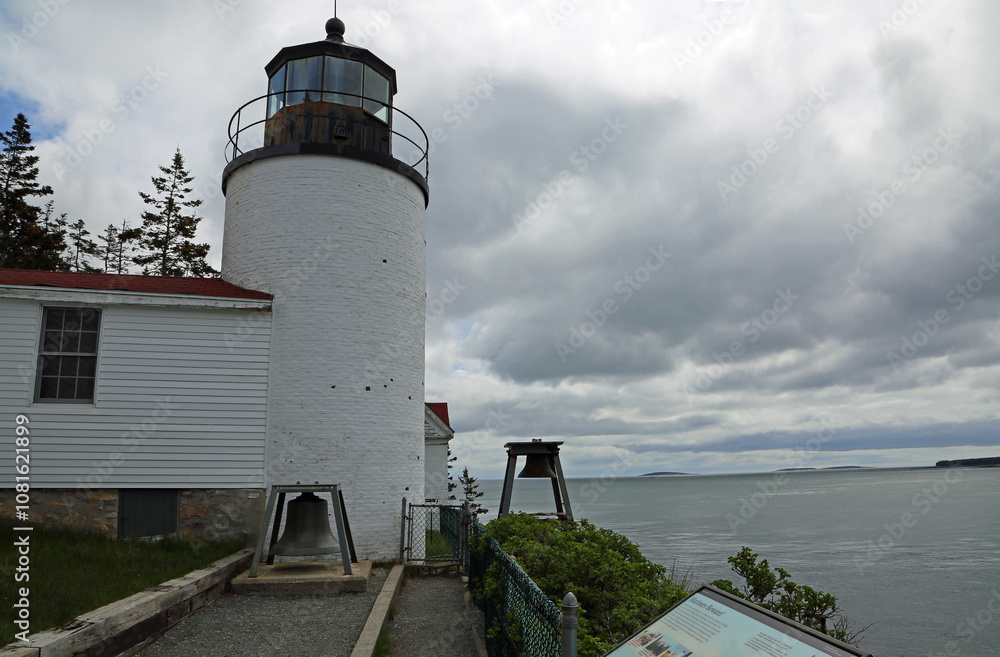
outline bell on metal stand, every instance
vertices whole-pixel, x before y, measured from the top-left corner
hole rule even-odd
[[[558,476],[555,470],[553,462],[553,456],[550,454],[528,454],[523,468],[517,478],[537,478],[554,479]]]
[[[287,504],[287,516],[284,533],[271,549],[269,554],[284,556],[306,556],[341,552],[340,545],[330,528],[328,510],[328,502],[311,492],[304,492]]]
[[[553,515],[563,520],[574,521],[566,483],[562,470],[559,454],[559,448],[563,441],[543,441],[535,439],[530,442],[512,442],[504,445],[509,453],[502,492],[498,517],[506,517],[510,510],[514,480],[520,478],[550,479],[556,509],[555,513],[538,513],[533,515]],[[527,459],[521,472],[515,477],[517,458],[524,455]]]

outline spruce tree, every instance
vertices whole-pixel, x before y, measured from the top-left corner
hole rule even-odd
[[[484,493],[478,490],[477,478],[471,476],[468,471],[468,467],[465,467],[462,474],[459,479],[459,482],[462,487],[464,496],[464,500],[468,502],[470,510],[475,514],[486,514],[488,510],[480,505],[476,500],[484,496]]]
[[[189,186],[194,179],[185,168],[183,157],[178,147],[170,167],[159,166],[163,175],[151,178],[156,196],[139,191],[139,196],[151,208],[142,214],[143,225],[138,230],[138,244],[146,252],[132,258],[133,262],[143,268],[143,273],[162,276],[206,276],[218,273],[205,262],[210,244],[197,244],[192,241],[200,219],[190,212],[202,204],[200,199],[188,199],[188,195],[194,190]]]
[[[129,227],[127,220],[123,219],[121,229],[109,223],[102,235],[97,236],[102,243],[98,245],[97,256],[102,261],[104,273],[128,274],[128,266],[132,253],[131,243],[137,239],[139,231]]]
[[[51,187],[37,183],[39,157],[32,154],[34,147],[31,143],[30,127],[24,114],[18,114],[15,118],[11,129],[0,134],[0,248],[0,267],[61,270],[69,268],[62,256],[66,246],[58,229],[53,230],[48,227],[52,211],[51,204],[47,205],[47,212],[43,222],[40,208],[31,204],[32,198],[52,194]]]
[[[103,233],[97,237],[103,243],[98,245],[97,255],[103,266],[103,273],[110,273],[115,261],[115,257],[119,249],[119,230],[113,224],[109,224]]]
[[[68,261],[71,271],[78,272],[96,273],[102,271],[89,263],[88,257],[97,255],[98,251],[97,245],[93,240],[89,239],[90,233],[86,228],[83,220],[79,220],[69,226],[69,248]]]

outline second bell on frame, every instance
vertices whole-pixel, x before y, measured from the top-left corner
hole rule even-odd
[[[306,556],[341,552],[339,542],[332,533],[329,522],[328,502],[311,492],[304,492],[287,504],[287,513],[284,532],[271,550],[271,554],[283,556]]]

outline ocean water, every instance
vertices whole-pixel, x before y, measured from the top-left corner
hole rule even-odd
[[[789,572],[792,580],[835,595],[845,615],[856,629],[871,624],[860,645],[877,657],[1000,657],[1000,469],[877,469],[726,475],[599,478],[567,480],[574,515],[628,536],[653,561],[689,574],[695,586],[718,579],[738,580],[726,560],[745,546]],[[547,513],[555,510],[549,480],[518,479],[514,486],[512,510]],[[486,520],[496,516],[503,482],[480,481],[481,503],[489,509]]]

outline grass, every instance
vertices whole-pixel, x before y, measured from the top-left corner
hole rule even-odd
[[[439,531],[431,530],[427,530],[425,537],[425,551],[427,560],[450,560],[455,558],[447,542]]]
[[[0,645],[12,642],[18,629],[13,626],[12,605],[18,601],[20,587],[29,587],[31,634],[64,624],[82,614],[205,566],[244,547],[243,542],[209,543],[170,539],[158,541],[119,541],[102,535],[77,533],[37,526],[30,534],[29,581],[15,582],[15,570],[18,565],[16,549],[10,547],[24,532],[15,537],[12,525],[0,523],[0,545],[5,546],[0,558],[0,606],[5,610],[0,627]]]
[[[391,651],[392,646],[388,627],[383,627],[379,635],[377,640],[373,657],[388,657]]]

